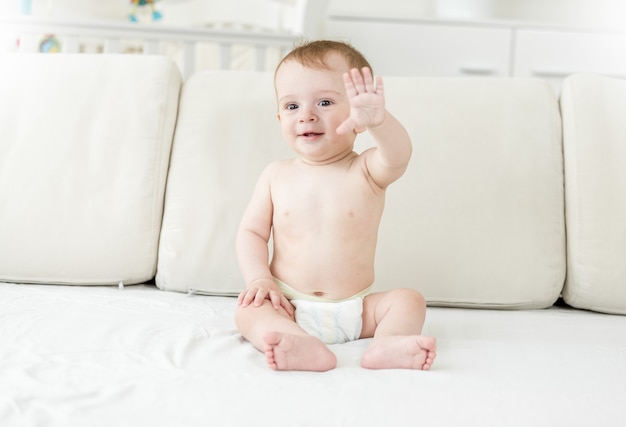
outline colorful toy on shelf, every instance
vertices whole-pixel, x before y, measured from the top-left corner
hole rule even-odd
[[[61,45],[59,41],[53,34],[48,34],[44,36],[39,45],[39,51],[43,53],[57,53],[61,52]]]
[[[154,5],[156,0],[130,0],[132,7],[131,13],[129,16],[129,20],[132,22],[138,22],[137,11],[138,7],[150,6],[151,10],[152,16],[153,21],[157,21],[162,18],[162,14],[156,10]]]

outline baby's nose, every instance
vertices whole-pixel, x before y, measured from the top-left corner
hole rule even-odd
[[[302,122],[308,122],[315,121],[317,118],[316,114],[310,109],[301,109],[300,112],[299,121]]]

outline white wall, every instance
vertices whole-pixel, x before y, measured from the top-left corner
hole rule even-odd
[[[612,29],[626,31],[626,0],[384,0],[330,0],[329,13],[339,15],[373,16],[397,18],[413,18],[436,17],[462,19],[503,19],[567,25],[576,27]],[[130,9],[129,0],[32,0],[34,14],[75,18],[88,16],[97,18],[126,20]],[[269,15],[271,7],[259,0],[161,0],[159,7],[164,8],[181,6],[185,3],[199,2],[206,11],[207,18],[219,21],[234,21],[239,16],[244,21],[266,23],[273,18]],[[0,0],[0,13],[18,9],[19,0]]]
[[[31,0],[31,11],[33,15],[42,16],[56,16],[66,18],[72,18],[93,17],[107,19],[125,19],[130,9],[129,0]],[[13,14],[20,13],[20,7],[22,0],[0,0],[0,14]]]
[[[170,10],[171,14],[164,13],[164,22],[177,25],[189,24],[200,25],[215,22],[240,22],[254,24],[264,27],[274,27],[278,21],[277,15],[278,3],[268,0],[157,0],[156,7],[160,10]],[[126,21],[131,11],[130,0],[32,0],[32,14],[39,16],[48,16],[71,19],[78,19],[87,18]],[[15,13],[19,11],[20,0],[0,0],[0,14]],[[181,10],[187,17],[181,16]]]
[[[383,1],[371,0],[331,0],[330,13],[340,15],[350,15],[398,18],[420,18],[487,19],[517,20],[589,28],[600,28],[626,31],[626,0],[620,0],[387,0]]]
[[[499,17],[505,18],[545,22],[553,22],[580,27],[621,30],[626,32],[626,2],[622,0],[531,0],[515,1],[497,0],[494,9],[494,14]]]

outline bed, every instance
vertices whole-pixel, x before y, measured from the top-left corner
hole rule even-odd
[[[575,310],[562,306],[532,311],[511,311],[429,308],[425,333],[438,336],[438,357],[431,371],[372,371],[359,368],[359,358],[369,340],[332,346],[338,357],[338,369],[324,373],[270,371],[262,354],[241,338],[233,323],[236,298],[164,292],[149,284],[123,287],[89,287],[0,284],[0,417],[3,426],[207,426],[424,426],[554,426],[619,425],[624,418],[623,405],[626,394],[626,318]]]

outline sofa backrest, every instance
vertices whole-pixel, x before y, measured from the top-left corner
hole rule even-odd
[[[561,126],[557,100],[548,82],[534,79],[463,78],[454,79],[398,78],[385,81],[389,109],[406,125],[414,144],[414,155],[406,174],[388,190],[387,207],[381,226],[377,270],[380,289],[409,285],[422,291],[431,305],[496,308],[540,308],[552,305],[561,292],[566,271]]]
[[[185,292],[192,290],[235,296],[244,287],[236,260],[234,246],[236,230],[257,178],[265,166],[274,159],[292,156],[282,141],[273,93],[272,74],[266,73],[235,71],[207,71],[196,74],[186,81],[181,94],[179,114],[166,192],[166,201],[160,245],[156,283],[161,289]]]
[[[282,140],[278,123],[271,74],[248,72],[201,72],[183,84],[174,62],[160,57],[116,55],[19,55],[0,55],[0,281],[63,284],[93,284],[142,283],[155,277],[160,289],[235,295],[244,287],[234,255],[234,233],[260,171],[271,161],[293,155]],[[625,149],[626,80],[587,75],[577,75],[566,79],[561,95],[562,124],[555,95],[546,82],[530,79],[385,77],[387,108],[404,123],[414,142],[414,155],[406,174],[388,190],[377,255],[375,291],[407,286],[422,291],[431,305],[507,308],[537,308],[550,306],[560,294],[571,306],[604,312],[626,314],[626,270],[620,256],[626,252]],[[357,152],[373,145],[366,132],[357,139]],[[565,239],[567,229],[567,282]]]
[[[561,94],[564,141],[568,269],[563,295],[566,302],[575,307],[610,313],[626,314],[626,209],[626,80],[595,75],[572,75],[565,80]]]
[[[116,55],[73,55],[9,54],[0,58],[0,281],[72,284],[95,284],[140,283],[151,279],[155,275],[158,238],[161,227],[163,196],[176,117],[181,78],[175,63],[163,57]]]
[[[561,129],[557,98],[546,82],[529,79],[511,79],[386,77],[385,86],[388,109],[404,123],[414,142],[414,155],[406,174],[388,190],[386,209],[380,231],[375,291],[405,286],[421,290],[431,304],[459,306],[533,308],[550,306],[559,296],[565,277],[565,242]],[[245,288],[234,255],[234,233],[260,171],[272,160],[293,156],[281,138],[270,73],[203,72],[184,83],[169,175],[156,283],[161,289],[235,295]],[[357,152],[372,145],[367,133],[358,137]]]

